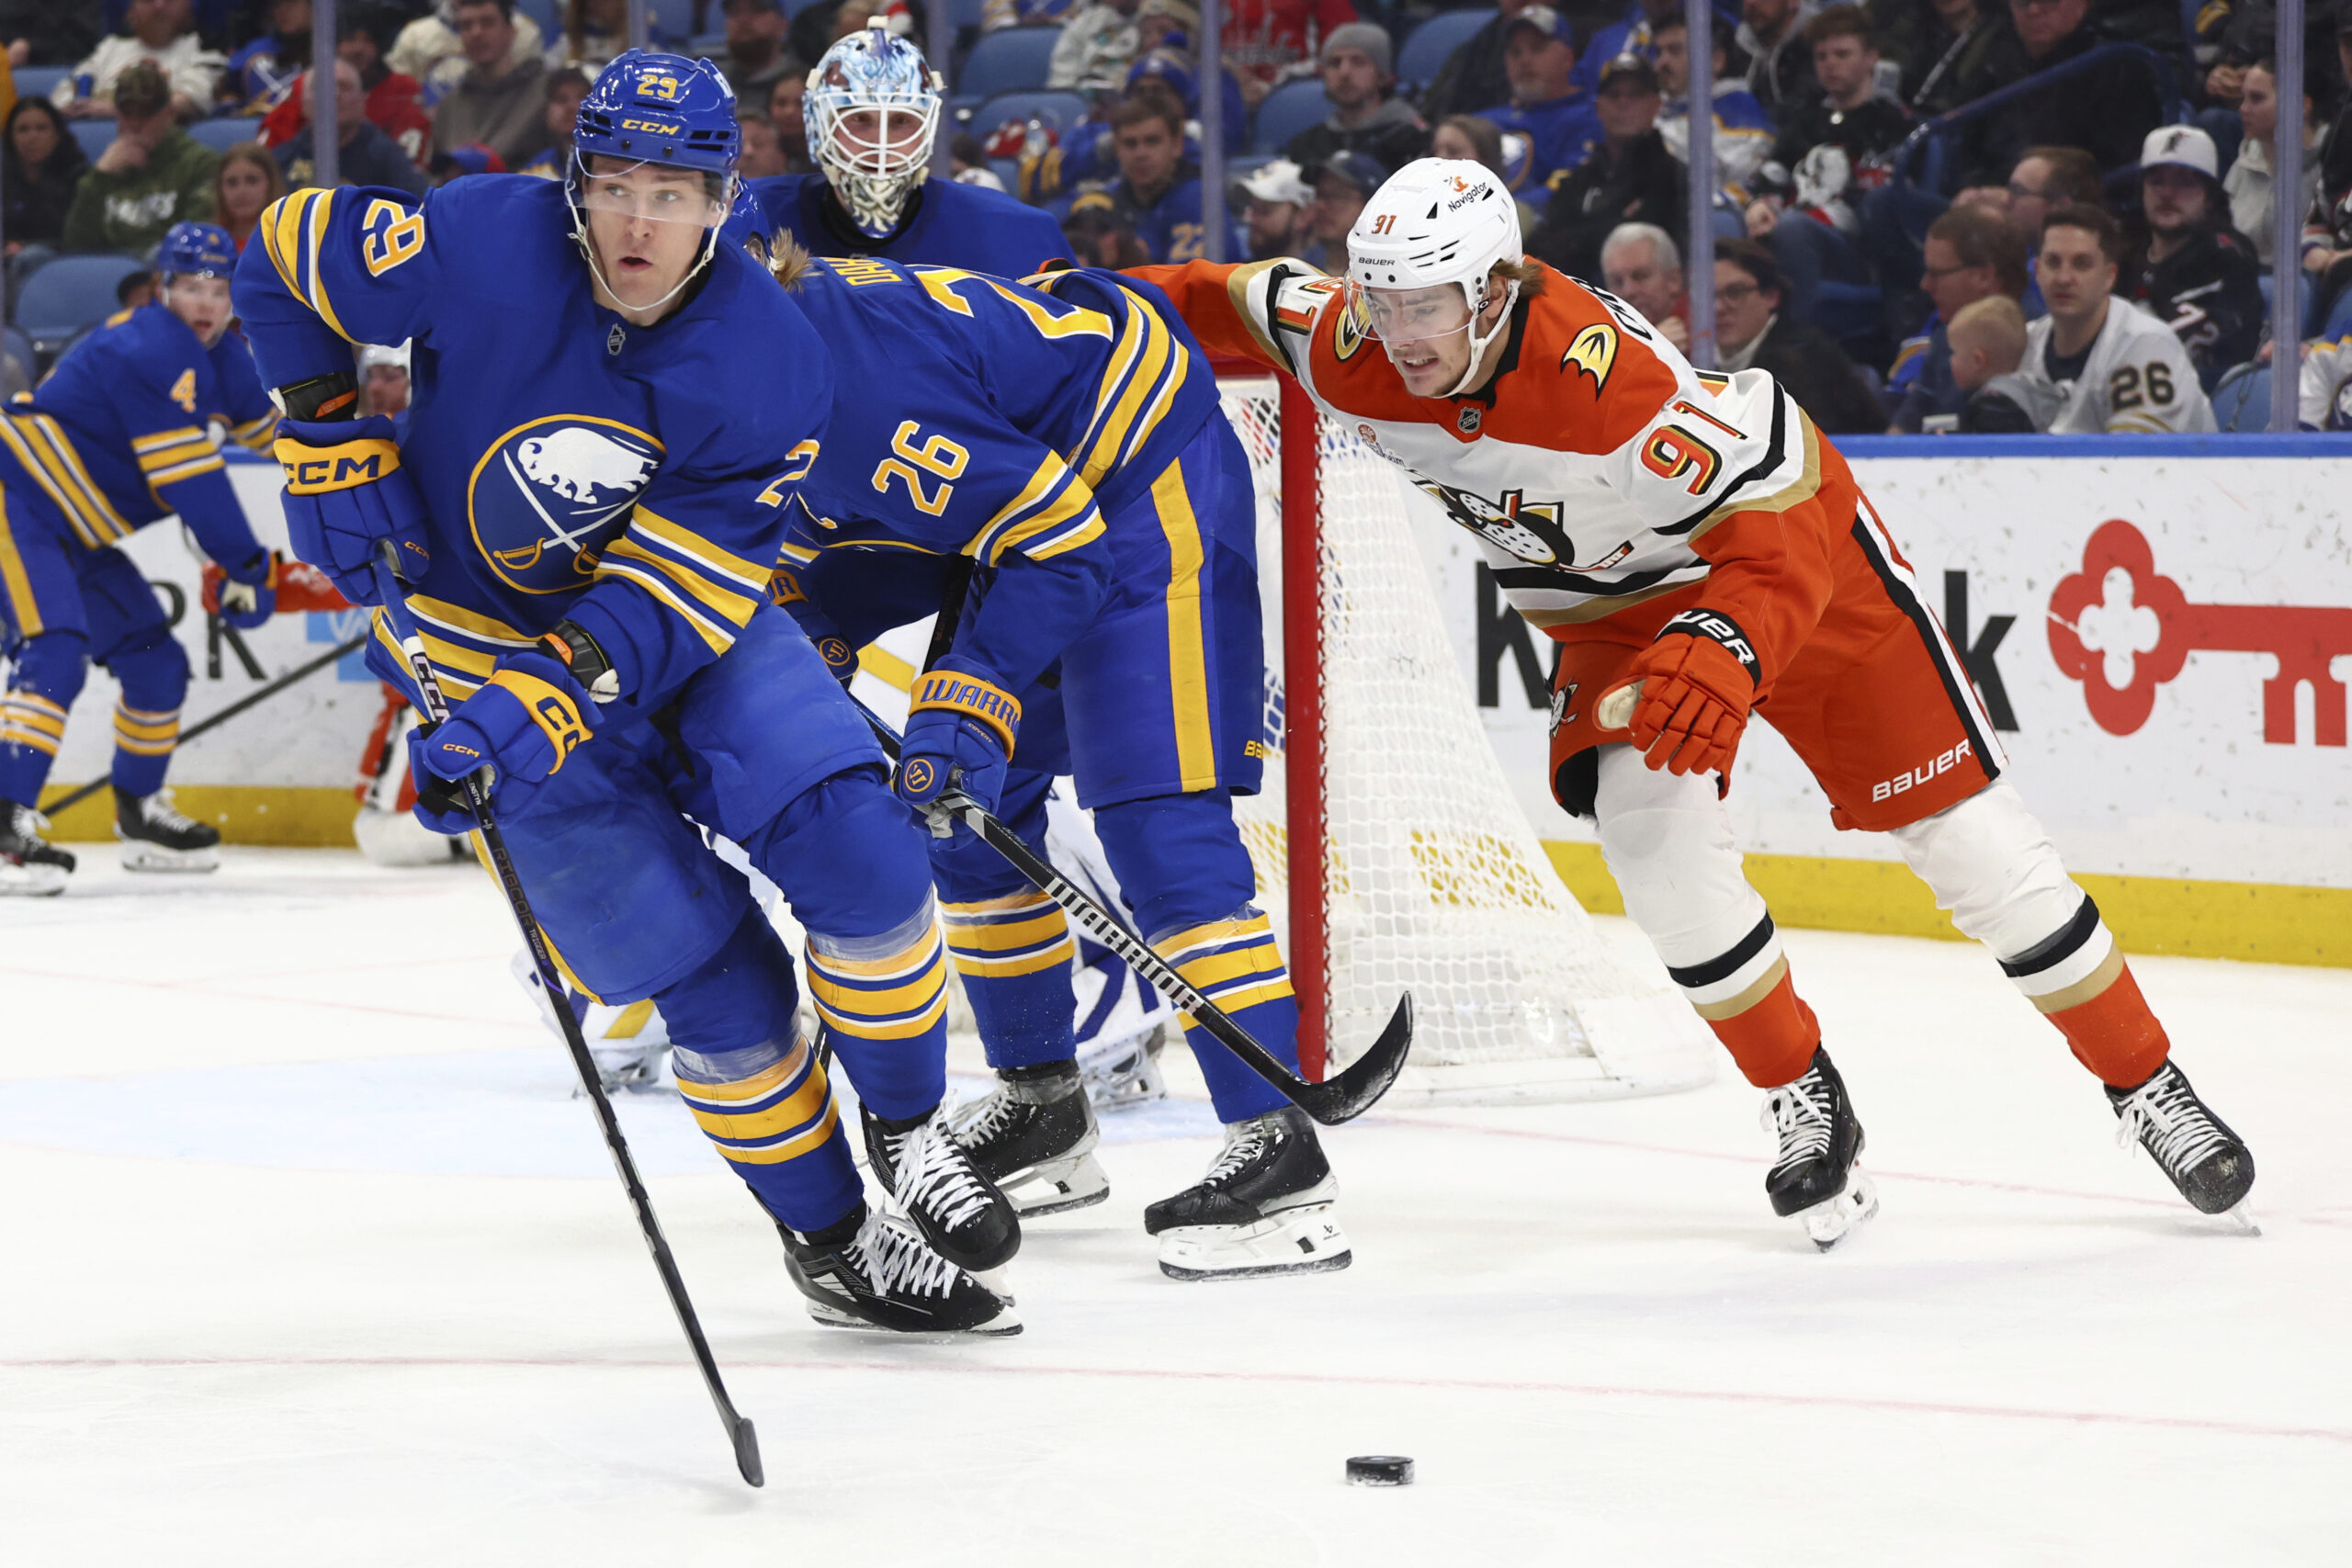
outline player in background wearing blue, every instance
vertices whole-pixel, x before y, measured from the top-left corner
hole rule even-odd
[[[226,231],[188,221],[169,230],[159,253],[160,302],[115,315],[69,352],[29,400],[0,411],[0,649],[12,662],[0,705],[0,894],[59,894],[75,858],[42,841],[39,798],[91,662],[102,663],[119,683],[111,776],[124,865],[134,872],[216,870],[219,831],[179,814],[164,786],[189,678],[189,663],[153,589],[116,544],[138,529],[176,513],[226,576],[220,614],[239,630],[260,626],[274,610],[275,558],[255,541],[208,429],[216,421],[247,446],[266,446],[275,416],[243,340],[230,333],[230,277],[238,255]]]
[[[805,105],[811,151],[821,173],[777,176],[746,183],[758,217],[730,225],[728,239],[738,245],[783,231],[818,256],[878,255],[900,262],[954,265],[1015,278],[1069,256],[1069,245],[1052,217],[1000,191],[927,177],[943,101],[938,79],[920,48],[878,20],[831,46],[810,73]]]
[[[797,308],[747,256],[718,243],[741,147],[730,89],[708,62],[631,51],[605,70],[580,110],[565,181],[476,176],[416,198],[377,188],[299,191],[266,210],[237,275],[235,302],[288,414],[277,441],[296,547],[358,603],[378,602],[371,567],[389,542],[408,586],[404,602],[454,712],[410,744],[420,783],[458,780],[486,765],[515,866],[570,979],[607,1003],[655,998],[667,1021],[681,1091],[707,1134],[783,1230],[789,1272],[820,1323],[917,1331],[1017,1332],[1018,1319],[970,1271],[1001,1266],[1019,1245],[1018,1219],[949,1137],[943,1119],[945,960],[920,823],[889,794],[878,748],[812,648],[765,596],[792,484],[818,452],[832,390],[828,355]],[[868,1208],[822,1061],[796,1030],[794,963],[738,873],[721,862],[682,812],[735,841],[791,901],[808,935],[809,985],[839,1062],[859,1092],[871,1162],[914,1224]],[[413,400],[399,435],[388,418],[356,419],[355,344],[412,341]],[[418,699],[386,611],[378,613],[370,667]],[[460,797],[445,786],[419,803],[418,816],[444,833],[472,826]]]
[[[915,683],[897,788],[921,808],[956,783],[1035,843],[1045,839],[1045,794],[1056,774],[1071,773],[1139,931],[1193,984],[1295,1070],[1297,1007],[1230,809],[1232,794],[1255,792],[1261,773],[1262,657],[1250,477],[1205,357],[1153,292],[1106,273],[1062,271],[1019,285],[970,273],[861,258],[814,262],[779,236],[775,265],[834,357],[836,406],[824,449],[801,480],[775,589],[844,680],[874,636],[932,613],[959,556],[973,569],[950,648]],[[1032,1213],[1081,1207],[1107,1196],[1092,1115],[1073,1058],[1069,931],[1060,909],[960,825],[933,848],[955,956],[1000,1086],[956,1126],[978,1163]],[[1337,1189],[1309,1119],[1197,1027],[1189,1035],[1227,1135],[1204,1181],[1146,1210],[1164,1272],[1188,1280],[1342,1268],[1351,1255],[1332,1210]]]

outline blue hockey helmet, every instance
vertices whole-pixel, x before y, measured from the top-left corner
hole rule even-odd
[[[611,291],[589,233],[591,213],[616,212],[627,220],[687,223],[706,231],[701,257],[661,299],[635,308],[653,309],[676,297],[710,263],[730,205],[737,195],[741,134],[733,89],[710,61],[632,49],[614,60],[596,78],[578,112],[565,178],[566,198],[573,216],[573,236],[595,276]],[[695,172],[702,175],[702,197],[671,186],[651,191],[632,188],[629,173],[647,164]],[[590,172],[592,159],[620,160],[624,168]]]
[[[175,276],[186,275],[228,278],[233,274],[239,256],[233,239],[224,228],[209,223],[184,220],[173,225],[167,231],[158,251],[157,268],[166,284]]]
[[[887,18],[876,17],[868,26],[831,45],[810,73],[805,101],[812,155],[855,225],[872,238],[885,238],[896,230],[909,196],[927,177],[944,99],[940,80],[919,46],[891,31]]]

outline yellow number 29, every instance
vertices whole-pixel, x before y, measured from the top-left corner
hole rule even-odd
[[[891,446],[897,457],[885,459],[876,468],[871,482],[876,491],[887,494],[889,480],[894,477],[903,479],[916,506],[931,515],[942,515],[950,501],[954,486],[946,481],[959,478],[967,465],[970,453],[944,435],[933,434],[918,447],[913,440],[921,432],[916,421],[903,421],[892,436]],[[927,494],[919,468],[938,476],[942,482]]]
[[[362,254],[371,276],[379,276],[412,259],[421,250],[424,237],[424,222],[421,213],[407,214],[398,203],[379,197],[371,202],[361,224],[366,235]]]

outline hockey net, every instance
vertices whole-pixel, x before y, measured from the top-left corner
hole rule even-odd
[[[1417,1024],[1409,1066],[1387,1101],[1396,1104],[1497,1103],[1659,1093],[1707,1082],[1716,1061],[1712,1039],[1664,977],[1619,957],[1562,882],[1512,795],[1457,663],[1396,471],[1346,427],[1320,417],[1296,386],[1265,374],[1227,373],[1221,378],[1224,406],[1250,457],[1259,509],[1259,569],[1266,624],[1269,758],[1261,794],[1237,805],[1265,906],[1280,924],[1302,1008],[1302,1053],[1311,1077],[1343,1066],[1374,1039],[1403,992],[1413,993]]]

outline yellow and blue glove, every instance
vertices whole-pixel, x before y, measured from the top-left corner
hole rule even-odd
[[[267,623],[275,612],[281,558],[276,551],[263,550],[233,570],[224,567],[217,583],[209,571],[204,575],[203,592],[207,607],[227,625],[240,631],[254,630]]]
[[[401,463],[391,419],[380,415],[355,421],[281,421],[273,450],[285,473],[284,510],[295,555],[323,571],[351,604],[372,606],[380,604],[371,573],[386,539],[393,544],[399,577],[411,583],[421,582],[431,558],[425,532],[427,511],[413,478]]]
[[[413,812],[420,822],[435,832],[453,834],[472,830],[476,824],[461,790],[449,787],[483,767],[492,769],[491,787],[508,782],[535,786],[560,770],[570,754],[591,737],[602,713],[563,663],[545,653],[523,650],[501,659],[488,682],[452,710],[447,722],[413,732],[408,741],[420,795]]]
[[[953,785],[992,812],[997,805],[1017,735],[1022,705],[1001,684],[993,671],[975,660],[950,653],[914,682],[895,788],[900,797],[923,809]]]

